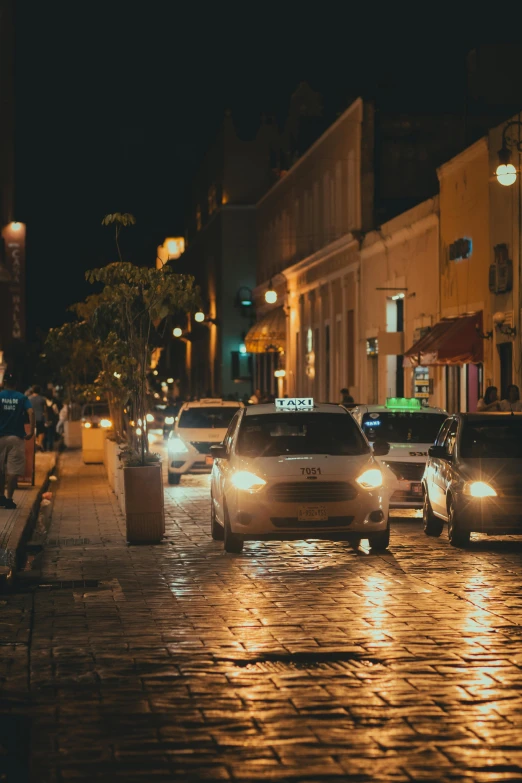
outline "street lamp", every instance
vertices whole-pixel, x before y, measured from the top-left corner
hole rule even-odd
[[[194,318],[196,322],[201,323],[205,321],[205,316],[204,312],[200,311],[199,311],[195,313]]]
[[[522,152],[522,140],[514,140],[510,137],[508,141],[507,133],[510,128],[516,126],[522,128],[522,121],[514,120],[507,123],[503,130],[502,137],[502,146],[498,153],[498,160],[499,164],[496,170],[496,176],[499,183],[504,186],[510,186],[514,184],[517,178],[517,171],[515,167],[511,162],[512,153],[509,147],[514,146],[520,152]]]
[[[265,293],[265,301],[269,304],[275,304],[277,300],[278,296],[276,291],[274,290],[272,280],[270,280],[268,288]]]
[[[179,327],[175,327],[173,330],[173,336],[177,338],[179,338],[182,336],[183,332],[183,330]]]

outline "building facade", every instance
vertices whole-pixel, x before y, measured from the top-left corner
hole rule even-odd
[[[375,103],[358,98],[262,198],[257,207],[258,255],[258,285],[255,293],[257,320],[247,338],[247,349],[255,351],[256,385],[264,391],[309,394],[326,401],[338,401],[340,388],[349,387],[354,398],[363,402],[410,391],[417,386],[431,403],[440,398],[439,376],[415,370],[410,361],[404,369],[404,340],[412,340],[437,319],[439,305],[438,286],[438,206],[431,197],[437,188],[436,166],[462,144],[459,120],[446,117],[418,116],[376,111]],[[277,309],[286,337],[277,344],[259,339]],[[283,385],[272,377],[276,367],[285,372]],[[267,305],[265,293],[274,289],[277,299]],[[423,280],[430,280],[429,294],[424,291]],[[377,287],[393,289],[387,293],[376,291]]]
[[[0,0],[0,114],[1,118],[0,127],[0,355],[0,374],[3,378],[5,363],[11,350],[13,339],[19,338],[21,330],[13,329],[13,303],[12,278],[10,260],[6,251],[13,249],[6,248],[6,232],[14,219],[14,8],[12,0]]]
[[[373,231],[365,236],[361,249],[360,279],[361,309],[361,329],[357,352],[360,364],[361,400],[373,404],[394,396],[418,397],[424,405],[439,406],[442,402],[441,371],[437,368],[415,367],[404,355],[407,348],[417,342],[435,323],[440,312],[439,293],[439,200],[437,196],[422,203],[384,224],[379,231]]]
[[[268,122],[263,123],[254,139],[245,141],[238,136],[231,117],[227,115],[216,139],[209,149],[193,182],[190,213],[187,223],[184,252],[178,260],[171,263],[176,270],[193,275],[200,288],[204,320],[200,322],[182,317],[178,326],[183,329],[183,336],[170,349],[172,368],[180,377],[182,388],[195,396],[250,395],[252,388],[252,365],[243,348],[244,340],[252,321],[252,291],[255,286],[256,262],[256,237],[255,204],[264,191],[272,184],[276,176],[273,169],[277,155],[278,135],[275,126]]]
[[[522,139],[522,114],[519,113],[504,123],[492,129],[489,134],[488,186],[489,200],[489,290],[492,318],[491,324],[486,327],[492,332],[488,347],[491,353],[493,381],[503,395],[509,383],[522,386],[521,352],[522,348],[521,334],[522,326],[521,295],[522,273],[522,178],[522,155],[519,149]],[[506,187],[500,184],[495,175],[499,160],[498,154],[504,145],[511,153],[511,162],[515,167],[517,174],[516,180]]]

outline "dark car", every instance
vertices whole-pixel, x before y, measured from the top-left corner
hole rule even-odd
[[[423,509],[424,530],[427,535],[440,536],[445,521],[448,525],[448,538],[453,546],[464,546],[469,543],[471,531],[492,535],[522,535],[522,413],[469,413],[453,415],[444,422],[434,444],[429,450],[423,481],[424,504]]]

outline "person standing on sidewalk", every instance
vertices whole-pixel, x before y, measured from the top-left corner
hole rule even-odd
[[[0,493],[0,508],[15,509],[17,504],[13,501],[13,495],[17,485],[18,476],[24,474],[25,468],[25,440],[32,438],[35,427],[35,414],[30,401],[26,396],[16,390],[16,385],[12,374],[5,374],[3,384],[3,389],[0,393]],[[25,423],[27,415],[29,419],[29,434],[25,430]],[[7,495],[4,494],[7,480]]]
[[[29,397],[34,412],[36,425],[36,446],[40,451],[44,451],[45,425],[45,413],[46,403],[45,399],[41,394],[41,388],[38,384],[32,387],[32,393]]]

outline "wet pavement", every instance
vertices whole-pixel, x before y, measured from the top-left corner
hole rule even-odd
[[[419,519],[393,519],[390,552],[375,555],[366,548],[328,542],[246,543],[243,555],[228,555],[210,538],[208,477],[187,477],[179,487],[166,487],[167,539],[159,546],[127,546],[124,537],[124,521],[99,466],[83,466],[75,453],[65,454],[39,586],[1,597],[0,728],[20,722],[20,735],[31,737],[15,759],[20,781],[29,754],[32,780],[42,783],[69,781],[438,781],[522,781],[522,539],[475,537],[468,550],[453,550],[446,539],[425,538]],[[4,741],[13,758],[13,739]]]

